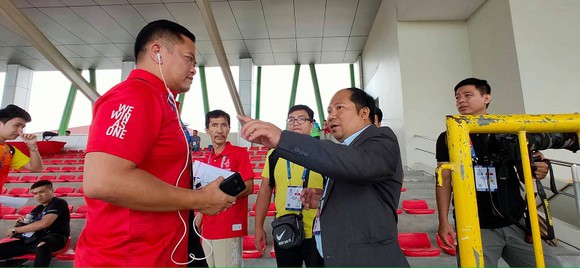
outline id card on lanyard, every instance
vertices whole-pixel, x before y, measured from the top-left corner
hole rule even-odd
[[[292,186],[291,183],[292,176],[291,171],[290,162],[286,160],[287,168],[287,173],[288,183],[286,195],[286,205],[285,209],[291,211],[301,211],[302,207],[302,204],[300,200],[300,195],[302,191],[308,175],[308,169],[304,168],[302,176],[302,185],[298,186]]]

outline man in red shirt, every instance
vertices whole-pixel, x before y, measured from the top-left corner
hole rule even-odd
[[[75,266],[109,267],[114,266],[143,267],[162,267],[184,265],[193,260],[187,255],[189,210],[197,210],[209,214],[215,214],[231,206],[235,199],[219,190],[220,177],[200,190],[191,190],[191,157],[187,133],[181,123],[173,95],[189,91],[195,71],[196,55],[195,36],[181,25],[165,20],[159,20],[150,23],[141,30],[136,39],[135,48],[136,67],[126,80],[114,87],[101,97],[93,106],[93,119],[87,143],[83,185],[89,209],[85,226],[76,245]]]
[[[238,198],[233,206],[225,211],[215,216],[203,215],[201,222],[202,237],[208,239],[208,243],[202,242],[209,267],[241,267],[242,263],[242,242],[243,236],[247,235],[248,209],[248,200],[247,196],[253,192],[253,183],[254,171],[246,148],[231,145],[227,140],[230,130],[230,115],[221,110],[215,110],[207,113],[205,122],[206,130],[210,137],[212,142],[213,148],[212,152],[206,156],[205,162],[213,166],[239,173],[245,182],[246,189],[236,197]]]

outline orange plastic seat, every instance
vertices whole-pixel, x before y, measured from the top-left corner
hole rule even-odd
[[[243,248],[242,255],[243,259],[249,259],[260,258],[264,255],[258,251],[255,246],[254,240],[254,236],[244,236],[243,239]]]
[[[427,233],[399,233],[398,236],[399,243],[402,250],[405,255],[411,257],[432,257],[439,256],[441,252],[438,248],[433,248],[430,241]]]
[[[437,232],[436,236],[437,242],[439,247],[445,252],[450,255],[455,256],[456,254],[456,248],[454,247],[450,247],[443,243],[442,239],[441,238]],[[453,239],[449,234],[447,237],[447,241],[451,244],[453,244]]]
[[[402,205],[404,211],[410,214],[432,214],[436,211],[433,209],[429,209],[426,201],[424,200],[419,200],[413,199],[415,200],[403,200]]]

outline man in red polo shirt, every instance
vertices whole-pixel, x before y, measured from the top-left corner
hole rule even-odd
[[[157,20],[146,25],[137,36],[135,46],[136,69],[132,71],[128,78],[104,94],[93,106],[93,118],[87,142],[83,185],[88,209],[86,224],[76,244],[75,266],[106,267],[120,266],[133,267],[163,267],[184,265],[192,261],[188,254],[188,219],[190,210],[196,210],[209,214],[214,214],[231,206],[235,199],[219,190],[219,184],[224,178],[219,178],[200,190],[191,190],[191,157],[187,133],[180,121],[173,94],[188,92],[195,72],[196,56],[195,36],[181,25],[165,20]]]
[[[215,216],[203,215],[201,222],[202,237],[208,239],[208,243],[202,243],[207,259],[208,267],[241,267],[242,263],[242,242],[243,236],[247,235],[248,209],[248,200],[247,196],[253,192],[253,182],[254,172],[246,148],[231,145],[227,140],[230,130],[230,115],[221,110],[215,110],[207,113],[205,122],[206,130],[212,141],[213,149],[211,153],[206,156],[205,162],[213,166],[239,173],[245,182],[246,189],[236,197],[238,198],[233,206],[225,211]],[[209,244],[214,249],[212,254]]]

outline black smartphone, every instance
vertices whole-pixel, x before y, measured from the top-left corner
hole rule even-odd
[[[220,183],[220,189],[225,193],[232,196],[236,196],[240,193],[246,189],[246,187],[244,182],[240,174],[236,172],[233,173],[235,174],[230,175],[230,176]]]

